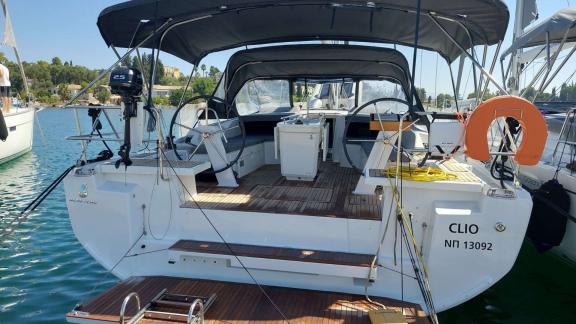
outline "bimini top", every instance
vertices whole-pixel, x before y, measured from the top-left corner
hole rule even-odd
[[[546,45],[548,39],[551,44],[557,43],[561,43],[566,35],[566,42],[571,42],[576,41],[576,7],[571,7],[560,10],[552,16],[525,32],[522,36],[516,39],[511,46],[502,54],[501,59],[503,59],[517,49],[526,48],[541,45]]]
[[[417,0],[375,0],[371,1],[343,0],[336,1],[318,0],[134,0],[112,6],[102,11],[98,19],[98,26],[107,45],[127,48],[135,46],[152,35],[142,47],[157,48],[195,64],[208,54],[216,51],[248,45],[311,40],[339,40],[393,43],[413,46],[415,35],[415,23]],[[431,15],[467,50],[472,45],[495,44],[504,38],[509,19],[508,9],[502,0],[421,0],[421,19],[419,37],[419,47],[436,51],[451,63],[461,52],[436,25]]]
[[[398,51],[390,48],[346,45],[307,44],[264,47],[240,51],[231,56],[225,71],[224,79],[226,98],[232,100],[247,81],[258,79],[336,78],[380,79],[388,79],[401,85],[407,95],[411,89],[410,84],[409,66],[404,56]]]

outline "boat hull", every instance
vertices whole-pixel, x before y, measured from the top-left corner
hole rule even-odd
[[[538,189],[541,185],[555,177],[557,168],[544,162],[540,162],[538,165],[529,167],[525,166],[521,167],[520,172],[520,178],[524,186],[534,190]],[[551,249],[552,252],[570,263],[576,266],[576,222],[568,220],[566,224],[566,228],[563,239],[559,246]],[[566,189],[571,201],[570,206],[569,215],[576,216],[576,179],[575,174],[564,168],[558,170],[557,178],[558,182]]]
[[[384,240],[367,294],[424,304],[406,244],[394,214],[389,212],[393,205],[389,187],[384,189],[380,219],[359,219],[352,217],[329,217],[314,213],[297,214],[286,212],[224,210],[211,208],[195,208],[182,184],[197,198],[193,176],[182,175],[181,183],[168,168],[164,168],[164,180],[159,180],[157,168],[130,167],[117,169],[108,161],[74,169],[64,180],[67,204],[73,230],[79,241],[95,260],[120,278],[157,275],[236,282],[254,283],[243,267],[261,284],[275,286],[363,294],[370,273],[366,267],[347,266],[245,256],[239,257],[242,263],[234,256],[173,249],[175,243],[184,240],[222,243],[220,235],[230,244],[301,249],[308,252],[321,251],[375,255],[383,233]],[[494,197],[487,194],[488,186],[481,183],[421,183],[405,181],[402,189],[406,215],[410,215],[416,241],[428,270],[436,311],[448,309],[475,297],[498,281],[512,268],[522,243],[528,223],[532,204],[529,194],[520,188],[514,197]],[[236,203],[251,198],[251,194],[236,194]]]
[[[8,132],[8,136],[5,142],[0,141],[0,164],[10,161],[28,152],[32,149],[33,139],[33,130],[35,109],[19,109],[18,111],[9,113],[4,115],[4,118]]]

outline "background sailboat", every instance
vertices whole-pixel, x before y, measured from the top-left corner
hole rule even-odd
[[[573,125],[575,112],[573,103],[554,102],[555,114],[546,114],[549,130],[549,139],[546,152],[538,166],[521,166],[519,177],[522,185],[532,191],[534,206],[527,235],[540,252],[551,251],[566,260],[576,263],[576,180],[573,165],[576,149]],[[560,78],[561,71],[571,66],[567,63],[576,51],[576,7],[565,8],[548,17],[544,18],[537,24],[527,27],[537,16],[535,0],[518,0],[517,7],[513,43],[503,54],[501,58],[503,77],[507,82],[510,92],[535,102],[553,82]],[[529,75],[530,67],[542,61],[542,64],[530,79]],[[550,112],[552,105],[548,102],[540,102],[541,110]],[[504,61],[510,56],[508,68],[504,67]],[[575,74],[571,74],[564,83],[568,82]],[[521,89],[520,83],[529,84]],[[556,100],[552,94],[550,100]]]
[[[30,100],[30,93],[28,87],[27,81],[16,42],[9,12],[5,0],[1,0],[0,3],[5,17],[3,43],[4,45],[12,48],[18,63],[24,86],[26,99],[22,107],[12,107],[8,113],[0,113],[0,164],[13,159],[31,150],[33,139],[33,133],[35,110],[31,108],[26,107]]]

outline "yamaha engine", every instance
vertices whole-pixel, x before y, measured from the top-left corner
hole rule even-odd
[[[138,107],[142,93],[143,85],[143,80],[141,72],[139,70],[121,66],[114,69],[110,75],[109,85],[111,89],[111,93],[121,96],[124,105],[123,116],[125,124],[124,131],[124,142],[118,153],[121,159],[116,162],[116,169],[123,163],[127,167],[132,164],[132,162],[129,157],[131,146],[131,119],[137,117]]]

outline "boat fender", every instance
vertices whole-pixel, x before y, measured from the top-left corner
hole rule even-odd
[[[533,192],[533,207],[527,233],[529,238],[540,253],[547,251],[555,246],[558,246],[562,241],[565,234],[567,223],[567,218],[570,208],[570,198],[567,192],[564,188],[556,179],[552,179],[543,184],[540,188]]]
[[[536,106],[525,99],[514,96],[500,96],[485,101],[478,106],[468,118],[466,126],[465,142],[466,154],[470,158],[482,161],[488,161],[490,157],[488,142],[488,131],[493,121],[500,117],[510,117],[517,120],[523,131],[523,138],[514,156],[517,164],[524,165],[535,165],[539,162],[543,152],[548,134],[546,122],[542,114]]]
[[[5,142],[8,137],[8,131],[2,111],[0,111],[0,140]]]

